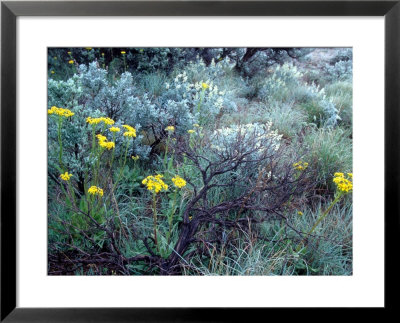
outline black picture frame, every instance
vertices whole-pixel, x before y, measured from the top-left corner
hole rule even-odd
[[[384,16],[385,20],[385,187],[385,311],[396,308],[396,297],[392,295],[399,281],[394,262],[398,256],[398,251],[396,239],[399,235],[399,213],[400,149],[399,140],[400,82],[400,0],[390,1],[273,1],[261,0],[254,1],[89,1],[60,2],[56,1],[2,1],[1,6],[1,286],[1,322],[135,322],[238,321],[250,321],[267,319],[267,311],[278,311],[283,314],[292,316],[292,312],[285,309],[260,308],[256,309],[226,308],[203,309],[185,308],[95,308],[17,308],[16,261],[16,191],[17,187],[16,178],[16,81],[16,19],[20,16]],[[325,309],[331,313],[333,309]]]

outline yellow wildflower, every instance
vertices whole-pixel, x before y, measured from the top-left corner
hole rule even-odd
[[[202,85],[203,90],[205,90],[210,87],[209,86],[208,84],[203,82]]]
[[[157,175],[155,176],[149,176],[145,178],[142,182],[142,184],[146,185],[148,190],[156,194],[163,190],[165,191],[168,190],[168,186],[162,179],[163,176],[161,175]]]
[[[52,70],[51,73],[52,74],[54,74],[56,72]]]
[[[98,137],[98,142],[101,147],[106,148],[109,150],[110,150],[116,147],[114,142],[109,142],[106,137],[100,134],[96,135],[97,139]]]
[[[107,138],[104,136],[100,134],[96,135],[97,139],[98,137],[99,142],[102,141],[107,141]]]
[[[65,174],[60,174],[60,178],[65,181],[69,181],[70,179],[73,175],[68,173],[68,172],[63,173]]]
[[[87,117],[86,122],[90,124],[98,124],[102,122],[103,122],[107,125],[112,125],[116,122],[110,118],[106,117],[101,117],[97,118]]]
[[[67,109],[64,109],[64,116],[66,117],[70,117],[74,115],[76,113],[74,113]]]
[[[69,60],[68,62],[69,64],[73,64],[74,62],[74,60]]]
[[[352,173],[348,173],[347,175],[347,179],[344,174],[345,173],[335,173],[334,176],[333,181],[336,185],[338,190],[341,192],[347,193],[352,190],[353,186],[352,179]]]
[[[200,125],[196,123],[196,124],[193,125],[193,126],[198,128],[199,126],[200,128]]]
[[[112,132],[120,132],[120,128],[118,127],[112,127],[108,129]]]
[[[128,130],[122,134],[126,137],[136,137],[136,129],[134,127],[127,125],[123,125],[124,128]]]
[[[106,54],[102,53],[100,54],[103,56]]]
[[[100,119],[107,125],[112,125],[116,122],[110,118],[106,117],[101,117]]]
[[[104,148],[107,148],[107,142],[103,141],[99,141],[99,145]]]
[[[97,187],[96,186],[92,186],[88,189],[88,193],[93,195],[97,193]]]
[[[174,126],[167,126],[165,129],[165,131],[172,132],[174,132],[175,128]]]
[[[123,135],[126,137],[136,137],[136,132],[134,131],[127,131],[126,133],[125,131]]]
[[[134,132],[125,132],[123,135],[126,137],[132,137],[132,138],[136,137],[136,133]]]
[[[297,170],[305,170],[308,166],[309,164],[306,162],[300,161],[298,162],[293,164],[293,167]]]
[[[123,55],[127,53],[125,51],[121,51],[122,56]]]
[[[110,150],[112,149],[115,148],[115,143],[113,142],[106,142],[105,145],[105,149],[106,147],[109,151]]]
[[[103,190],[100,188],[96,186],[91,186],[88,190],[88,192],[89,194],[103,196]]]
[[[191,134],[195,133],[195,130],[191,129],[187,131],[190,135]]]
[[[133,132],[134,130],[135,132],[135,128],[131,126],[127,125],[126,125],[121,126],[123,127],[129,131]]]
[[[102,121],[101,118],[95,118],[87,117],[86,122],[90,124],[98,124]]]
[[[70,55],[71,55],[71,51],[68,51],[67,54]]]
[[[138,155],[136,156],[131,156],[131,158],[135,161],[139,160],[140,157]]]
[[[300,216],[304,215],[303,214],[303,212],[299,211],[296,213]]]
[[[74,113],[68,109],[60,108],[56,108],[58,107],[54,106],[50,108],[52,109],[48,109],[48,113],[49,115],[54,114],[65,117],[70,117],[74,115],[76,113]]]
[[[180,176],[176,175],[173,179],[172,177],[172,181],[175,187],[180,188],[184,187],[185,185],[186,187],[186,181],[182,178]]]

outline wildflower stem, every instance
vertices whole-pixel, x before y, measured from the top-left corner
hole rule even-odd
[[[64,167],[62,161],[62,154],[63,150],[62,141],[61,133],[62,123],[62,116],[59,116],[58,125],[58,134],[59,148],[59,163],[60,167],[64,173]]]
[[[322,220],[327,216],[329,212],[332,208],[341,198],[343,194],[342,192],[339,192],[336,197],[329,206],[324,212],[317,220],[313,226],[307,234],[307,236],[311,235]],[[296,249],[296,252],[299,252],[301,248],[301,246],[304,241],[304,238],[298,245]]]
[[[115,154],[115,148],[114,150],[113,148],[112,153],[111,159],[109,167],[109,172],[107,178],[109,178],[112,171],[112,167]],[[116,136],[114,132],[113,133],[113,142],[115,142],[115,136]]]
[[[154,230],[154,239],[157,250],[159,253],[159,249],[157,235],[157,217],[156,200],[156,194],[154,191],[153,196],[153,212]]]
[[[167,161],[168,151],[170,138],[170,134],[168,132],[168,136],[166,146],[164,158],[164,169],[168,168],[167,167]]]
[[[176,204],[177,190],[178,192],[177,188],[174,193],[173,200],[173,202],[171,212],[168,218],[169,229],[167,241],[167,244],[169,244],[171,235],[172,233],[172,227],[173,217],[175,213],[175,208]]]
[[[100,162],[102,152],[102,148],[100,147],[98,147],[97,154],[97,159],[96,166],[94,171],[95,179],[95,185],[97,186],[99,184],[98,181],[99,176]]]
[[[72,201],[75,208],[76,208],[75,192],[69,180],[68,182],[68,188],[72,197]]]
[[[70,203],[69,194],[68,196],[67,192],[64,187],[63,183],[61,183],[61,187],[62,191],[64,194],[68,202],[69,201]]]
[[[125,166],[127,157],[127,153],[129,145],[129,140],[126,141],[126,145],[125,152],[124,161],[120,169],[120,171],[117,179],[113,187],[113,191],[112,189],[113,193],[118,183],[122,176],[123,170]]]
[[[202,124],[202,119],[200,115],[201,113],[201,107],[204,96],[205,90],[203,86],[201,93],[200,94],[200,99],[197,107],[197,111],[199,115],[199,123]]]
[[[92,154],[94,157],[95,143],[95,124],[92,124]]]

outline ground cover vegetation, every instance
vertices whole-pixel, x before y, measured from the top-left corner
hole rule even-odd
[[[345,48],[49,48],[48,56],[48,274],[53,275],[352,275],[352,49]]]

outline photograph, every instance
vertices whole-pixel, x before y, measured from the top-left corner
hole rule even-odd
[[[353,276],[353,47],[347,47],[141,47],[47,47],[47,274],[53,276],[287,276]]]

